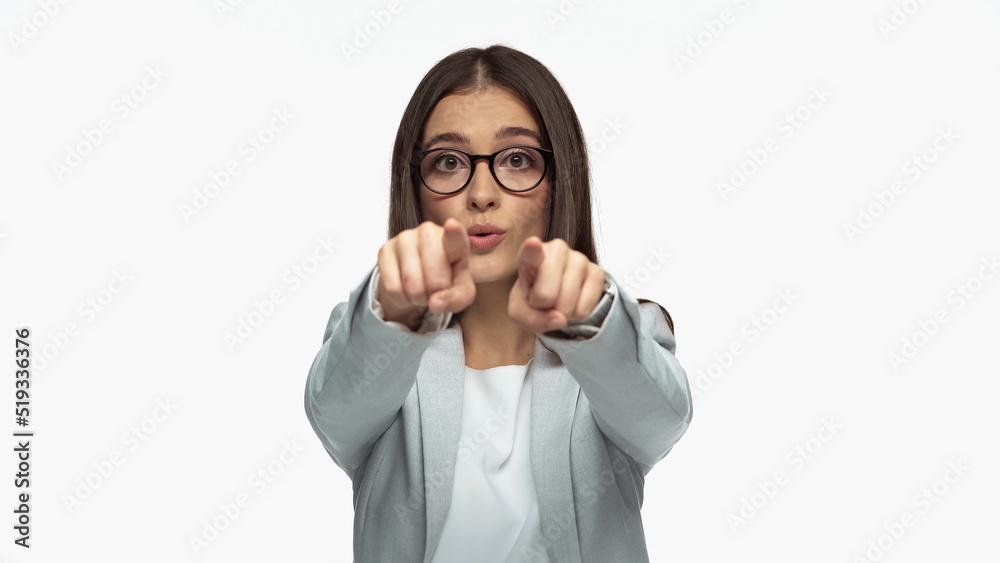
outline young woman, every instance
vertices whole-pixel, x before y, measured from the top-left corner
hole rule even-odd
[[[438,62],[421,81],[403,115],[393,151],[389,232],[375,265],[344,301],[334,307],[305,386],[305,409],[310,423],[333,460],[350,476],[354,486],[354,557],[356,562],[648,561],[640,513],[645,475],[681,439],[693,416],[687,376],[676,359],[672,321],[657,303],[628,295],[598,264],[592,232],[589,167],[582,130],[569,99],[553,75],[538,60],[506,46],[495,45],[485,49],[465,48]]]

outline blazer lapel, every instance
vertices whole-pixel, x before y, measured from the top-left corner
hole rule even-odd
[[[544,346],[536,335],[535,355],[529,370],[532,380],[530,427],[530,454],[543,536],[551,542],[548,551],[553,561],[581,561],[581,555],[579,547],[569,454],[571,433],[580,386],[564,367],[561,358]]]
[[[425,351],[416,381],[423,443],[424,477],[424,490],[426,514],[426,538],[424,563],[428,563],[442,533],[444,521],[450,506],[454,482],[454,471],[461,431],[464,391],[465,358],[461,326],[457,324],[450,328],[443,329]]]
[[[534,359],[529,366],[528,374],[532,379],[530,429],[530,456],[543,534],[547,538],[554,536],[548,549],[550,556],[559,561],[579,561],[581,557],[578,542],[569,457],[570,435],[580,386],[565,369],[559,356],[545,347],[536,335]],[[416,382],[423,442],[424,488],[426,515],[426,545],[424,563],[429,563],[433,551],[429,548],[438,544],[452,499],[455,465],[461,430],[464,393],[465,359],[461,326],[457,324],[450,328],[444,329],[425,351]]]

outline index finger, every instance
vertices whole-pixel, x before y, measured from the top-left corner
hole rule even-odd
[[[448,231],[442,232],[437,225],[428,222],[418,229],[418,252],[423,275],[426,293],[428,297],[441,290],[449,288],[452,282],[451,266],[444,249],[441,237]]]
[[[454,265],[468,259],[470,242],[469,243],[467,230],[455,219],[450,218],[444,222],[445,231],[443,237],[443,246],[446,259],[447,258],[449,265]]]
[[[426,228],[421,234],[420,253],[427,295],[430,296],[439,291],[451,288],[454,282],[455,262],[461,262],[463,252],[467,255],[468,240],[465,231],[457,220],[450,218],[444,222],[443,232],[435,228]],[[442,239],[437,239],[435,235],[440,235]],[[466,250],[462,250],[462,244],[466,246]]]

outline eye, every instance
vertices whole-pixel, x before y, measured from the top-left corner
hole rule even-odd
[[[530,153],[522,149],[512,149],[503,155],[501,166],[508,166],[517,169],[529,168],[534,165],[535,160]]]
[[[450,172],[460,169],[466,165],[466,160],[464,156],[459,153],[442,153],[433,157],[432,167],[437,171]]]

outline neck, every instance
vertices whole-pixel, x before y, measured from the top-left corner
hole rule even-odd
[[[463,311],[459,320],[462,330],[465,351],[466,365],[474,369],[487,369],[503,365],[524,365],[533,357],[536,337],[535,333],[524,330],[509,317],[507,310],[510,293],[517,279],[516,275],[508,279],[476,284],[476,299],[468,308]]]

